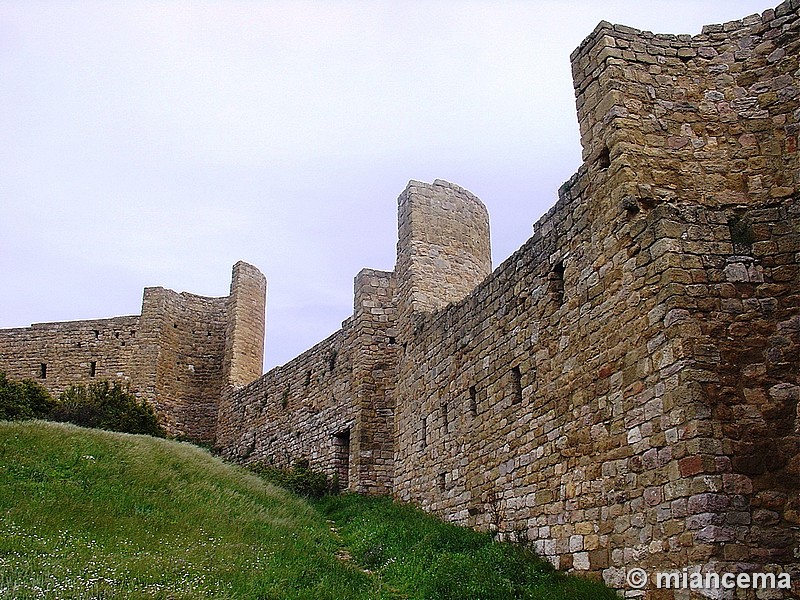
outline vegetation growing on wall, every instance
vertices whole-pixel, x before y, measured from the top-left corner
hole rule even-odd
[[[250,470],[268,481],[306,498],[320,498],[327,495],[338,493],[338,481],[336,477],[330,478],[323,473],[313,470],[307,459],[301,459],[294,462],[291,468],[280,468],[264,463],[254,463],[248,466]]]

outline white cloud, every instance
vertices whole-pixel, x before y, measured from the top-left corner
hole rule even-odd
[[[144,285],[161,285],[208,295],[226,295],[231,263],[243,258],[262,268],[271,281],[269,326],[270,362],[283,362],[304,349],[315,331],[327,336],[352,309],[352,278],[362,266],[393,268],[395,199],[409,179],[449,179],[480,195],[491,213],[496,264],[526,240],[532,223],[555,201],[556,189],[581,163],[568,55],[601,19],[664,32],[697,33],[703,23],[731,20],[769,7],[760,2],[733,0],[728,2],[658,1],[402,2],[41,2],[7,0],[0,4],[0,176],[0,269],[4,274],[0,326],[24,326],[31,322],[135,312]]]

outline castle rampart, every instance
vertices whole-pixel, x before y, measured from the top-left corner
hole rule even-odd
[[[393,393],[397,339],[396,323],[395,280],[393,273],[364,269],[355,278],[354,315],[343,323],[342,329],[285,365],[275,368],[258,380],[226,397],[220,415],[217,444],[229,457],[246,462],[261,461],[281,466],[290,466],[295,459],[306,458],[316,467],[337,475],[343,487],[362,492],[387,493],[392,489],[394,457],[394,408]]]
[[[471,193],[445,181],[411,182],[399,198],[397,263],[393,273],[364,269],[355,277],[354,312],[336,333],[288,363],[259,377],[266,283],[254,267],[236,265],[229,299],[207,299],[148,287],[141,316],[0,331],[0,349],[12,375],[36,376],[41,361],[63,360],[63,366],[47,366],[54,387],[86,378],[87,358],[122,331],[137,331],[109,364],[97,360],[96,370],[118,369],[157,405],[174,431],[212,440],[229,459],[287,466],[301,458],[339,478],[345,488],[366,493],[389,493],[461,524],[528,540],[557,567],[600,577],[630,597],[688,598],[683,592],[630,590],[624,581],[629,569],[726,572],[787,570],[800,586],[800,181],[797,146],[800,123],[800,0],[790,0],[760,15],[706,28],[697,36],[660,35],[602,22],[571,56],[584,164],[559,191],[557,203],[534,227],[533,237],[492,272],[487,209]],[[100,331],[93,346],[74,347],[94,329]]]
[[[56,396],[70,385],[105,379],[123,382],[138,396],[153,405],[171,435],[206,442],[216,439],[217,409],[223,390],[262,373],[266,281],[258,270],[242,261],[234,265],[230,297],[211,298],[154,287],[144,289],[141,315],[95,320],[36,324],[28,328],[0,330],[0,368],[13,378],[34,378]]]
[[[393,304],[397,320],[386,365],[395,364],[392,382],[370,399],[369,390],[350,404],[352,428],[362,440],[370,422],[357,416],[381,397],[394,444],[391,486],[378,486],[458,523],[527,538],[558,567],[600,575],[610,584],[624,590],[626,569],[710,569],[718,572],[765,568],[797,569],[800,443],[798,366],[800,213],[798,207],[798,2],[788,2],[761,15],[705,29],[699,36],[657,35],[603,22],[572,56],[585,164],[560,190],[557,205],[535,225],[533,238],[491,274],[488,256],[488,222],[481,202],[453,184],[411,182],[398,201],[399,240]],[[333,472],[341,462],[341,436],[324,427],[324,414],[293,445],[262,443],[259,457],[284,447]],[[352,335],[359,309],[341,332],[343,358],[353,361],[352,395],[358,357],[385,351]],[[303,415],[284,415],[276,428],[284,437],[310,427]],[[354,463],[369,455],[352,445],[349,483],[352,489],[369,490]],[[235,400],[249,406],[255,395],[244,392]]]
[[[89,382],[93,377],[120,379],[126,382],[135,375],[130,368],[136,362],[132,359],[143,351],[139,316],[125,316],[116,318],[34,324],[30,327],[0,330],[0,355],[3,359],[2,369],[11,377],[17,379],[39,379],[47,382],[48,389],[57,395],[71,384]],[[97,356],[108,356],[109,360],[97,360]]]
[[[148,348],[156,351],[140,356],[147,361],[152,361],[143,373],[156,373],[152,396],[148,397],[163,420],[167,430],[173,434],[190,439],[212,441],[216,424],[216,408],[222,391],[223,377],[223,361],[228,317],[227,298],[209,298],[187,293],[178,293],[162,288],[146,288],[143,302],[142,319],[146,334],[154,343]],[[137,380],[131,380],[132,388],[138,390]]]

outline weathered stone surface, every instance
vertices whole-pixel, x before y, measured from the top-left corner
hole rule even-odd
[[[211,298],[154,287],[144,289],[141,315],[94,320],[36,324],[28,328],[0,330],[0,369],[13,378],[34,378],[56,395],[71,384],[86,383],[99,379],[117,380],[127,384],[133,392],[153,405],[171,435],[211,443],[216,437],[218,404],[227,385],[241,385],[243,379],[251,380],[262,373],[266,283],[265,277],[254,267],[240,261],[233,268],[230,297]]]

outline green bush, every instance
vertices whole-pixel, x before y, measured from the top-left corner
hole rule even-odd
[[[28,379],[18,382],[8,379],[5,373],[0,372],[0,420],[18,420],[42,418],[47,417],[54,406],[55,401],[44,387],[37,383]]]
[[[49,415],[52,420],[71,423],[85,427],[98,428],[126,433],[145,434],[161,437],[166,436],[152,407],[145,402],[139,400],[125,388],[117,382],[100,381],[89,385],[72,385],[60,395],[55,407]]]
[[[311,468],[307,459],[296,460],[291,468],[280,468],[264,463],[254,463],[248,466],[250,470],[270,482],[285,488],[300,496],[308,498],[320,498],[326,495],[338,493],[338,483],[336,478],[329,478],[323,473],[315,471]]]

